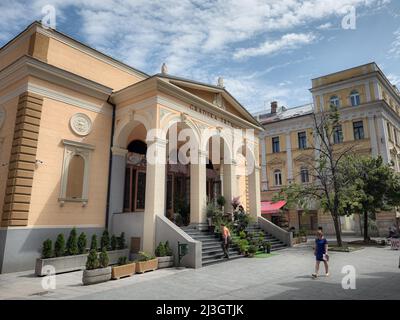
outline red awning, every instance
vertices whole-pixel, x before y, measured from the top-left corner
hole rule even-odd
[[[281,208],[286,204],[286,201],[270,202],[272,201],[262,201],[261,204],[261,213],[263,214],[267,214],[278,213]]]

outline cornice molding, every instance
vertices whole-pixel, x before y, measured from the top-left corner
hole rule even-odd
[[[50,83],[62,86],[77,92],[82,93],[101,100],[107,100],[112,93],[112,89],[59,68],[50,65],[32,57],[25,55],[10,65],[0,71],[0,88],[1,88],[21,79],[28,76],[32,76]]]

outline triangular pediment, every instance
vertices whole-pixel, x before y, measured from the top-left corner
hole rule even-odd
[[[295,161],[293,162],[305,163],[309,163],[313,161],[314,160],[312,156],[303,154],[302,154],[298,156],[293,159]]]

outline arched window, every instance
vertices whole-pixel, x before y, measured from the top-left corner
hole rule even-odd
[[[360,100],[360,96],[358,91],[357,90],[353,90],[350,94],[350,99],[352,107],[353,106],[357,106],[361,104]]]
[[[339,107],[340,105],[340,101],[338,96],[335,95],[330,98],[330,103],[332,106]]]
[[[304,183],[308,183],[309,181],[309,172],[307,168],[303,167],[302,167],[300,172],[301,178],[301,182]]]
[[[282,175],[280,170],[275,170],[274,173],[274,178],[275,186],[281,186],[282,184]]]
[[[85,165],[83,157],[79,155],[74,155],[71,159],[69,163],[67,182],[66,197],[69,199],[82,199],[83,189],[83,185],[84,169]]]

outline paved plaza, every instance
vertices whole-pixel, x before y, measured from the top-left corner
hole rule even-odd
[[[115,281],[89,286],[82,286],[81,281],[82,271],[57,275],[56,290],[44,290],[41,285],[44,278],[37,278],[30,272],[7,274],[0,275],[0,299],[147,299],[151,300],[162,299],[180,300],[185,299],[205,300],[210,299],[260,299],[264,300],[287,299],[400,299],[400,286],[399,251],[394,251],[389,248],[368,247],[351,253],[330,252],[331,260],[330,264],[331,274],[328,278],[324,276],[316,280],[310,279],[314,266],[314,260],[311,243],[280,251],[275,255],[265,258],[243,258],[198,269],[164,269]],[[356,272],[356,289],[344,290],[341,285],[342,279],[345,275],[340,272],[345,265],[354,265]]]

